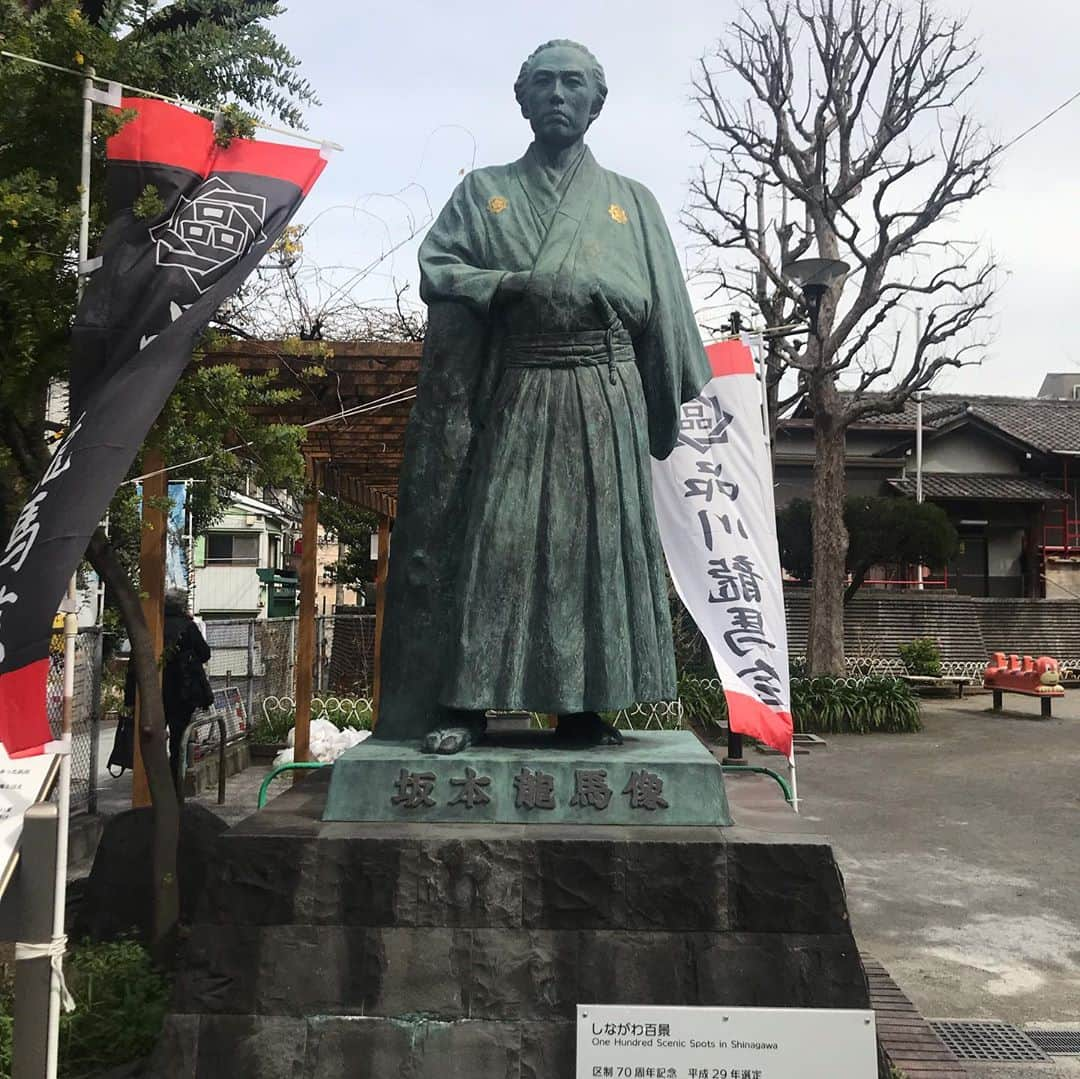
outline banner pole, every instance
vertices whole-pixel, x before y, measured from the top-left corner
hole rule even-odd
[[[69,580],[64,604],[64,643],[63,692],[56,855],[56,878],[52,927],[53,943],[65,936],[66,872],[68,860],[75,660],[78,620],[77,579],[74,573]],[[90,202],[94,69],[90,67],[84,80],[80,174],[80,221],[78,245],[77,297],[81,301],[89,252]],[[53,967],[50,985],[46,1079],[56,1079],[58,1068],[59,1030],[62,975],[57,965]]]
[[[747,340],[752,343],[760,387],[760,395],[762,414],[762,427],[763,437],[770,460],[770,477],[771,479],[772,448],[769,434],[770,426],[769,422],[765,359],[764,358],[764,335],[760,333],[748,336]],[[799,814],[799,803],[797,782],[795,749],[793,744],[788,757],[789,775],[792,799],[791,803],[794,813]]]

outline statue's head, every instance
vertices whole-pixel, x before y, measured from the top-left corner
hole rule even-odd
[[[539,46],[524,62],[514,86],[515,95],[524,116],[528,119],[538,141],[558,146],[571,144],[582,136],[602,109],[607,93],[607,88],[603,68],[587,48],[573,41],[558,39]]]

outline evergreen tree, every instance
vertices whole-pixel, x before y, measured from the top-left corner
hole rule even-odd
[[[46,420],[46,395],[66,377],[76,297],[82,79],[6,57],[0,64],[0,531],[5,532],[48,459],[47,434],[59,435]],[[280,6],[264,0],[55,0],[38,2],[0,1],[0,40],[8,51],[140,87],[227,113],[226,135],[248,124],[247,108],[297,127],[302,107],[315,101],[309,85],[297,74],[298,62],[266,26]],[[211,520],[245,469],[260,482],[280,486],[303,475],[296,428],[253,423],[249,408],[281,399],[268,380],[245,380],[234,367],[189,370],[166,405],[165,419],[151,436],[164,444],[167,461],[210,456],[198,466],[194,500],[197,522]],[[139,736],[153,801],[154,947],[159,961],[172,960],[178,905],[176,870],[178,813],[168,768],[162,704],[150,634],[140,607],[132,557],[97,529],[87,555],[106,580],[129,638],[142,701]],[[95,108],[90,250],[104,225],[103,177],[105,140],[127,120],[123,112]],[[132,510],[133,487],[125,484],[114,501],[118,541],[139,536]],[[237,441],[246,448],[240,458],[225,450]]]

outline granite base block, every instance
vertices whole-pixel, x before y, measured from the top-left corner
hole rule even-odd
[[[152,1073],[165,1079],[310,1078],[315,1077],[573,1079],[575,1006],[582,1003],[865,1008],[868,987],[848,922],[842,881],[827,843],[806,834],[771,835],[737,828],[663,828],[351,823],[323,821],[328,783],[316,777],[222,836],[178,978],[173,1009]]]

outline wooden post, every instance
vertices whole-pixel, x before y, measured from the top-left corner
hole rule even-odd
[[[317,473],[313,462],[308,462],[309,491],[304,503],[301,541],[302,545],[299,587],[300,595],[297,634],[297,647],[295,681],[295,714],[294,761],[305,761],[309,760],[310,723],[316,623],[315,611],[318,511]]]
[[[381,686],[381,640],[384,621],[386,588],[390,535],[390,517],[379,514],[376,583],[376,620],[374,650],[373,702],[373,728],[378,720]]]
[[[143,459],[144,472],[151,473],[142,483],[142,524],[140,536],[140,588],[143,612],[153,641],[155,661],[160,669],[163,646],[164,622],[164,601],[167,519],[164,500],[167,495],[167,479],[164,457],[160,449],[148,446]],[[134,743],[134,756],[132,802],[134,808],[149,806],[151,801],[145,768],[142,760],[137,713]]]

